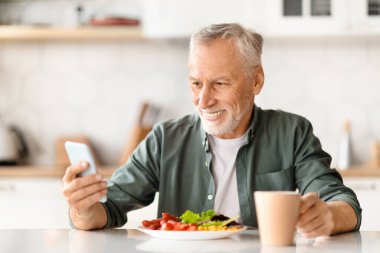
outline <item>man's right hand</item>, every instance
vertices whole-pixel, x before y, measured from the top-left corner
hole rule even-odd
[[[86,230],[104,227],[107,220],[106,213],[104,207],[98,202],[100,198],[106,195],[107,191],[107,183],[100,174],[94,174],[82,177],[77,177],[77,174],[86,170],[90,165],[86,162],[82,162],[79,164],[73,165],[67,168],[66,172],[63,178],[63,194],[70,206],[70,217],[73,223],[77,228]]]

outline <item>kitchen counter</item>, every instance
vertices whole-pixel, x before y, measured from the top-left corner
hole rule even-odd
[[[58,166],[0,166],[0,177],[61,177],[65,174],[66,167]],[[99,167],[97,171],[105,177],[110,177],[114,171],[118,166],[114,165],[116,166]]]
[[[0,177],[62,177],[64,174],[66,168],[61,166],[0,166]],[[345,170],[339,170],[343,177],[380,177],[380,169],[371,169],[364,167],[356,167]],[[120,167],[116,165],[114,166],[107,166],[99,167],[98,171],[105,177],[110,177],[116,168]]]
[[[26,41],[57,40],[59,41],[66,40],[138,40],[144,37],[140,26],[115,26],[99,27],[95,26],[79,27],[68,27],[64,28],[54,27],[41,27],[8,25],[10,26],[0,25],[0,41]]]
[[[308,240],[299,236],[296,237],[296,245],[287,247],[269,247],[260,245],[259,234],[257,230],[249,230],[237,235],[224,239],[217,240],[189,241],[164,240],[151,238],[135,229],[116,229],[92,231],[84,231],[69,229],[31,229],[29,230],[0,230],[0,252],[16,252],[20,253],[27,252],[37,252],[42,253],[47,252],[62,253],[66,252],[73,253],[92,253],[109,252],[116,253],[120,252],[124,253],[147,252],[179,252],[183,253],[190,252],[216,252],[283,253],[335,252],[356,253],[363,252],[370,253],[378,252],[380,245],[380,232],[372,232],[364,231],[347,233],[326,238],[318,238],[314,240]]]
[[[351,168],[344,170],[339,170],[340,174],[344,177],[346,178],[351,177],[380,177],[380,168],[374,169],[375,168],[357,167],[353,167],[355,168]]]

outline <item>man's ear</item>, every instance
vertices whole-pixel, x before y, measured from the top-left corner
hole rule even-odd
[[[261,65],[256,69],[254,79],[254,94],[257,95],[260,93],[262,88],[264,84],[264,80],[265,78],[263,68]]]

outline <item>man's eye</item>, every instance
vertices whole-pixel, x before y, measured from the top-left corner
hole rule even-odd
[[[194,82],[196,81],[192,82],[192,85],[195,86],[200,86],[201,85],[200,82]]]
[[[213,84],[217,87],[225,87],[227,84],[228,83],[222,82],[216,82]]]

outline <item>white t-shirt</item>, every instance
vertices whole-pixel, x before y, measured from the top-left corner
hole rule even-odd
[[[248,131],[242,136],[235,139],[222,139],[209,135],[208,136],[212,154],[213,155],[212,166],[212,173],[215,183],[216,191],[214,203],[214,210],[219,213],[223,214],[230,217],[233,217],[240,214],[240,210],[236,174],[236,158],[239,148],[245,144]]]

